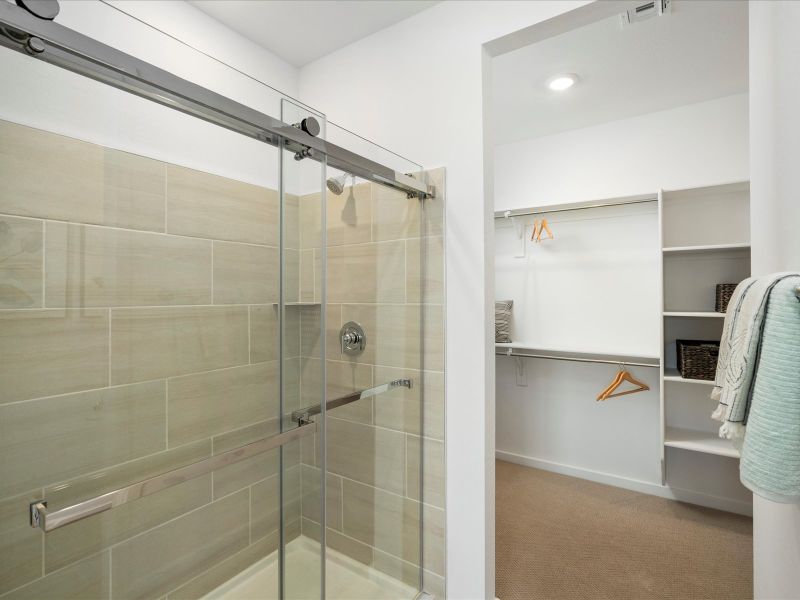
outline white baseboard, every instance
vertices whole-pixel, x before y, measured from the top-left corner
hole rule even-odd
[[[721,497],[688,490],[661,485],[657,483],[644,481],[535,458],[498,450],[494,453],[497,459],[529,467],[583,479],[665,498],[744,515],[752,516],[752,504],[729,498]]]

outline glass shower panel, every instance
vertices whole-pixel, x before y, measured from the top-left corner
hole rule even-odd
[[[319,423],[324,396],[322,308],[324,297],[321,276],[323,262],[320,193],[324,171],[324,163],[294,155],[294,151],[281,149],[283,246],[282,257],[282,372],[284,429],[296,428],[301,421]],[[316,441],[324,435],[320,430],[315,434],[284,445],[281,459],[282,491],[283,555],[282,582],[283,598],[309,600],[322,598],[324,582],[320,529],[325,517],[322,510],[320,485],[325,459],[316,456]],[[286,123],[301,125],[324,139],[325,117],[287,99],[281,102],[281,120]]]
[[[281,429],[280,352],[277,342],[280,254],[278,149],[4,48],[0,52],[4,97],[0,115],[0,598],[200,597],[253,565],[274,565],[281,539],[280,449],[273,449],[183,480],[162,490],[46,532],[29,525],[28,504],[45,500],[48,519],[64,508],[262,440]],[[277,578],[259,587],[258,597],[278,598]]]
[[[375,390],[373,395],[326,412],[326,480],[328,515],[326,540],[328,581],[335,580],[342,564],[353,562],[366,566],[367,579],[345,577],[338,588],[343,598],[367,587],[374,598],[410,598],[425,586],[421,564],[441,572],[443,520],[443,496],[438,490],[432,499],[422,497],[424,456],[435,453],[436,477],[443,486],[443,461],[441,424],[443,355],[441,338],[442,314],[441,292],[428,294],[429,249],[441,239],[440,223],[431,224],[437,201],[406,197],[406,193],[329,168],[325,211],[327,223],[327,358],[328,400],[363,390]],[[421,167],[329,123],[328,140],[420,179],[431,177]],[[365,343],[352,349],[342,342],[341,333],[362,329]],[[434,415],[436,431],[426,431],[428,417]],[[428,540],[433,540],[430,560],[424,555]],[[432,325],[433,337],[426,333]]]

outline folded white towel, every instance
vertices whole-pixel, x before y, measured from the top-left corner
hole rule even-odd
[[[719,432],[720,437],[732,440],[737,448],[742,448],[753,383],[769,293],[779,281],[797,273],[778,273],[762,277],[747,279],[739,284],[731,297],[724,323],[714,389],[711,396],[720,402],[711,417],[722,422]]]

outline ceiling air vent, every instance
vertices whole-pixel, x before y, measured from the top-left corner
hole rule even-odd
[[[625,26],[657,16],[663,16],[671,11],[671,0],[653,0],[655,1],[645,2],[625,11],[621,15],[622,26]]]

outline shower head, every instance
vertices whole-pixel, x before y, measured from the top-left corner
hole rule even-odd
[[[334,177],[328,178],[326,184],[328,189],[334,194],[338,196],[342,194],[344,190],[346,180],[349,174],[346,173],[338,177]]]

